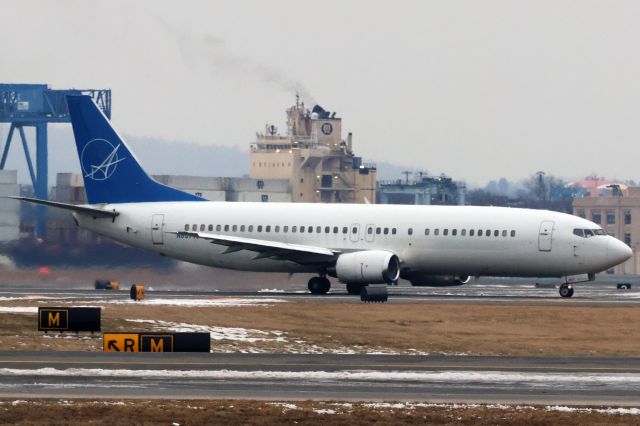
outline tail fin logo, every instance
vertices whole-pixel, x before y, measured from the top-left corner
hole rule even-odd
[[[118,153],[121,144],[115,146],[110,142],[104,139],[93,139],[86,144],[81,153],[80,160],[84,178],[88,178],[95,181],[103,181],[109,179],[116,170],[118,163],[126,159],[120,157]]]

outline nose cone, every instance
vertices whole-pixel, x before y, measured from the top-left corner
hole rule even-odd
[[[632,255],[632,251],[630,247],[621,241],[615,238],[610,237],[608,244],[607,251],[607,258],[613,267],[614,266],[623,262],[629,259]]]

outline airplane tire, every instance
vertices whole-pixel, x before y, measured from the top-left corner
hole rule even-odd
[[[329,291],[330,287],[330,282],[327,278],[321,277],[312,277],[308,283],[308,288],[311,293],[317,295],[321,295],[325,294]]]
[[[569,298],[573,296],[574,290],[571,286],[566,285],[562,285],[559,290],[560,297]]]

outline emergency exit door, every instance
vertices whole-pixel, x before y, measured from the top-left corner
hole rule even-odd
[[[552,238],[554,222],[552,221],[543,221],[540,226],[539,233],[539,241],[538,239],[539,247],[539,251],[544,251],[548,252],[552,250]]]
[[[164,214],[154,214],[152,217],[151,231],[152,235],[152,240],[153,244],[159,245],[163,244],[164,222]]]

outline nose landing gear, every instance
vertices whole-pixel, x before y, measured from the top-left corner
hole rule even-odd
[[[572,286],[568,284],[564,284],[560,286],[559,293],[561,297],[565,298],[569,298],[573,296],[574,292],[574,290]]]

